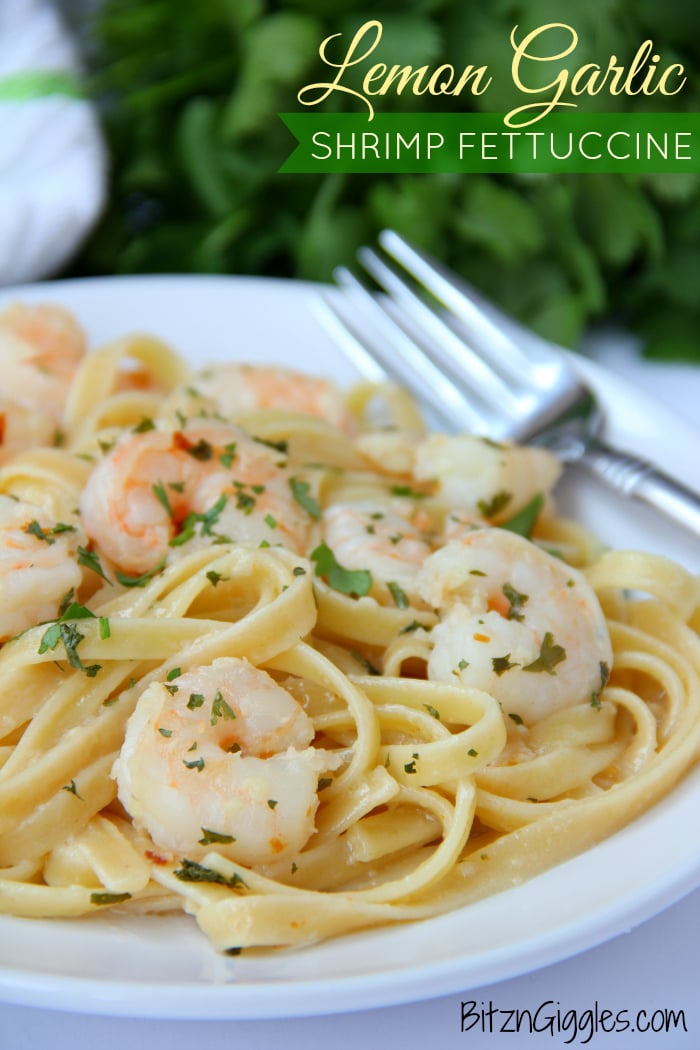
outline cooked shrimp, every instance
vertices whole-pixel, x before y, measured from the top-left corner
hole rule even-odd
[[[25,450],[54,444],[57,430],[55,421],[46,413],[20,405],[7,398],[0,397],[0,464],[8,461],[15,455]]]
[[[431,551],[431,547],[418,528],[405,517],[390,509],[368,501],[332,504],[323,513],[323,536],[339,565],[346,569],[370,571],[372,581],[372,593],[381,601],[402,602],[404,598],[410,599],[416,592],[416,580],[421,567]]]
[[[189,425],[185,431],[152,429],[123,435],[90,474],[81,499],[80,509],[87,534],[107,556],[123,570],[141,574],[154,568],[171,549],[196,538],[210,543],[213,539],[278,544],[301,551],[311,519],[294,497],[289,474],[276,451],[250,438],[243,430],[230,424]]]
[[[83,331],[67,311],[51,304],[33,305],[17,303],[10,306],[0,315],[0,357],[3,363],[3,393],[5,397],[21,406],[46,413],[57,423],[61,421],[70,385],[86,349]]]
[[[559,462],[549,451],[538,448],[498,443],[476,436],[435,434],[428,437],[417,446],[414,478],[420,482],[433,481],[437,487],[436,495],[452,507],[457,507],[494,523],[501,522],[528,504],[539,493],[548,496],[562,471]]]
[[[40,507],[0,494],[0,644],[32,625],[57,617],[61,601],[73,589],[77,589],[82,579],[82,572],[76,560],[77,548],[81,541],[81,533],[73,525],[49,520]]]
[[[327,380],[271,365],[263,366],[245,364],[228,363],[213,365],[194,375],[188,386],[194,387],[199,395],[212,401],[223,416],[230,417],[259,409],[279,409],[321,418],[344,431],[351,432],[354,428],[353,418],[339,389]]]
[[[141,696],[127,726],[124,742],[112,774],[118,783],[119,798],[138,826],[144,827],[158,847],[177,856],[200,857],[212,848],[233,860],[250,865],[259,865],[297,853],[313,835],[319,774],[338,765],[333,753],[313,748],[314,725],[299,703],[268,674],[240,658],[220,657],[211,664],[185,672],[168,686],[152,682]]]
[[[613,659],[606,621],[594,592],[583,575],[519,535],[497,528],[473,530],[434,553],[425,565],[418,584],[423,597],[440,611],[440,621],[431,632],[434,647],[429,658],[428,677],[435,680],[458,681],[489,691],[512,718],[530,724],[561,708],[596,699],[606,680]]]

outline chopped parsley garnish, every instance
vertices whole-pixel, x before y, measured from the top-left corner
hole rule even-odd
[[[159,481],[152,485],[152,490],[161,504],[164,508],[169,517],[173,518],[173,509],[170,503],[169,498],[164,485],[162,481]]]
[[[131,893],[127,892],[120,893],[100,892],[93,892],[90,896],[90,902],[96,905],[107,906],[121,903],[131,898]]]
[[[403,609],[407,608],[409,604],[409,601],[405,593],[396,582],[391,581],[386,584],[397,607]]]
[[[600,693],[601,693],[607,683],[610,673],[609,665],[604,661],[600,661],[599,665],[600,677],[600,685],[598,690],[592,692],[590,702],[591,706],[599,710],[601,709]]]
[[[194,710],[202,706],[204,703],[205,698],[203,694],[191,693],[186,706],[190,710]]]
[[[502,657],[496,657],[492,658],[492,664],[493,670],[499,678],[504,673],[514,667],[518,666],[518,664],[510,661],[510,653]]]
[[[311,551],[310,558],[314,562],[316,575],[325,578],[331,588],[347,595],[359,597],[368,594],[372,586],[372,576],[370,570],[349,570],[338,563],[333,552],[324,542]]]
[[[122,586],[129,587],[144,587],[157,575],[162,571],[165,565],[165,559],[162,559],[154,568],[139,576],[131,576],[120,571],[115,571],[115,578]]]
[[[136,434],[143,433],[154,430],[155,428],[155,424],[153,420],[145,416],[141,421],[132,428],[132,432]]]
[[[212,535],[212,527],[217,521],[227,503],[227,496],[223,493],[208,510],[202,513],[190,512],[184,520],[180,532],[169,541],[169,545],[174,547],[183,545],[195,536],[195,525],[201,524],[201,535]]]
[[[502,587],[503,593],[510,604],[506,618],[519,621],[523,621],[524,617],[521,611],[523,606],[527,603],[529,596],[516,590],[508,581]]]
[[[236,507],[244,513],[248,515],[251,514],[256,504],[256,501],[254,496],[241,490],[239,490],[236,495]]]
[[[399,634],[409,633],[422,628],[424,626],[418,620],[413,620],[399,629]]]
[[[509,711],[509,716],[515,724],[520,726],[524,724],[523,720],[520,715]]]
[[[236,841],[234,836],[227,834],[221,833],[202,827],[202,838],[198,839],[199,844],[206,845],[219,843],[222,844],[229,844]]]
[[[434,718],[438,720],[440,719],[440,715],[438,710],[433,706],[429,704],[424,704],[424,706],[430,715]]]
[[[364,667],[368,674],[375,676],[382,674],[369,660],[360,653],[356,651],[352,651],[351,655]]]
[[[278,523],[274,516],[268,513],[264,518],[265,523],[272,529],[276,529],[278,527]]]
[[[299,576],[306,575],[306,569],[302,566],[295,566],[293,570],[293,576]]]
[[[38,651],[40,655],[54,650],[61,641],[64,646],[69,664],[75,669],[83,671],[88,677],[94,677],[101,669],[101,665],[97,664],[87,666],[83,664],[76,649],[84,637],[72,621],[89,618],[95,619],[95,615],[87,607],[75,602],[70,603],[62,614],[60,618],[48,627],[42,636]]]
[[[529,664],[524,666],[523,670],[529,672],[545,672],[551,674],[556,674],[554,669],[557,664],[566,659],[566,652],[564,648],[554,642],[553,633],[547,632],[544,637],[541,645],[539,657]]]
[[[408,497],[416,499],[422,499],[427,498],[427,493],[416,490],[407,485],[393,485],[390,490],[392,495],[400,497]]]
[[[294,477],[289,479],[289,483],[292,494],[297,503],[316,521],[321,520],[321,510],[317,501],[311,494],[311,488],[310,483]]]
[[[202,771],[205,765],[204,758],[201,757],[196,760],[190,761],[183,760],[183,764],[189,769],[195,769],[198,771]]]
[[[532,535],[537,519],[544,504],[544,497],[542,493],[538,493],[522,508],[505,521],[500,523],[500,527],[529,539]]]
[[[101,640],[105,640],[111,637],[111,630],[109,618],[105,616],[99,616],[99,631]]]
[[[64,616],[66,611],[74,601],[75,589],[71,588],[62,598],[59,608],[59,619]]]
[[[484,518],[492,518],[503,510],[512,499],[512,493],[505,490],[500,490],[493,495],[490,500],[480,500],[477,504],[478,509]]]
[[[84,801],[83,797],[79,794],[74,779],[71,779],[69,784],[63,786],[62,790],[74,795],[77,798]]]
[[[327,789],[333,782],[333,778],[327,777],[323,777],[318,780],[317,786],[317,790],[320,791]]]
[[[219,456],[220,462],[227,468],[231,466],[236,454],[236,443],[232,442],[224,446],[224,451]]]
[[[270,809],[274,810],[278,804],[278,800],[272,799],[268,799],[267,804]]]
[[[266,439],[255,436],[252,438],[257,442],[284,454],[287,454],[288,450],[288,441],[284,439],[277,441]]]
[[[419,757],[419,753],[413,753],[412,757],[412,761],[404,764],[404,771],[409,774],[413,774],[416,773],[416,762]]]
[[[205,575],[214,588],[220,582],[226,578],[221,574],[213,570],[208,570]]]
[[[70,525],[63,523],[58,523],[50,529],[44,529],[37,520],[34,520],[26,527],[25,532],[50,545],[55,542],[55,536],[70,531],[76,531],[75,526]]]
[[[79,545],[78,550],[78,563],[83,566],[93,571],[106,581],[107,583],[111,582],[105,573],[102,567],[97,553],[89,551],[85,548]]]
[[[212,527],[218,520],[227,503],[227,496],[222,493],[212,506],[207,510],[201,514],[196,515],[196,519],[203,525],[201,531],[203,535],[208,535],[212,533]]]
[[[198,882],[213,883],[233,887],[246,886],[244,881],[236,872],[229,877],[189,859],[184,858],[181,862],[182,867],[174,871],[175,877],[186,882]]]
[[[213,726],[217,724],[219,718],[226,720],[231,720],[236,718],[235,712],[226,701],[220,691],[221,690],[217,690],[212,705],[212,709],[210,723]]]
[[[198,461],[203,462],[210,460],[213,456],[213,449],[210,443],[201,437],[195,444],[186,443],[184,451]]]

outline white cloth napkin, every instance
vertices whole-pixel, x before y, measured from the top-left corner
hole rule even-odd
[[[106,194],[106,153],[95,111],[89,102],[79,96],[80,68],[76,46],[49,0],[0,0],[0,285],[11,285],[52,275],[70,259],[100,214]]]

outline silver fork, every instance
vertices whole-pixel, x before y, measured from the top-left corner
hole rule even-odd
[[[365,378],[380,381],[389,378],[406,387],[447,431],[469,430],[492,437],[548,447],[565,463],[580,463],[618,492],[654,507],[700,536],[700,495],[636,456],[612,448],[600,438],[604,418],[595,397],[580,378],[568,354],[522,327],[435,261],[394,232],[386,229],[379,237],[380,251],[365,246],[358,253],[358,261],[380,291],[376,291],[344,267],[335,272],[337,287],[320,293],[334,323],[334,335]]]

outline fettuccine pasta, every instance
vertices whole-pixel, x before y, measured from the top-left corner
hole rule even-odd
[[[87,353],[77,321],[58,308],[17,306],[0,317],[3,383],[0,412],[0,912],[31,918],[141,912],[190,914],[219,951],[297,946],[376,925],[427,918],[512,887],[585,850],[633,820],[670,790],[696,762],[700,741],[700,607],[697,578],[667,558],[635,552],[605,550],[587,530],[559,516],[552,493],[560,471],[550,454],[469,435],[426,434],[411,399],[396,389],[361,385],[344,395],[325,380],[260,366],[219,365],[194,373],[178,354],[152,336],[130,336]]]

